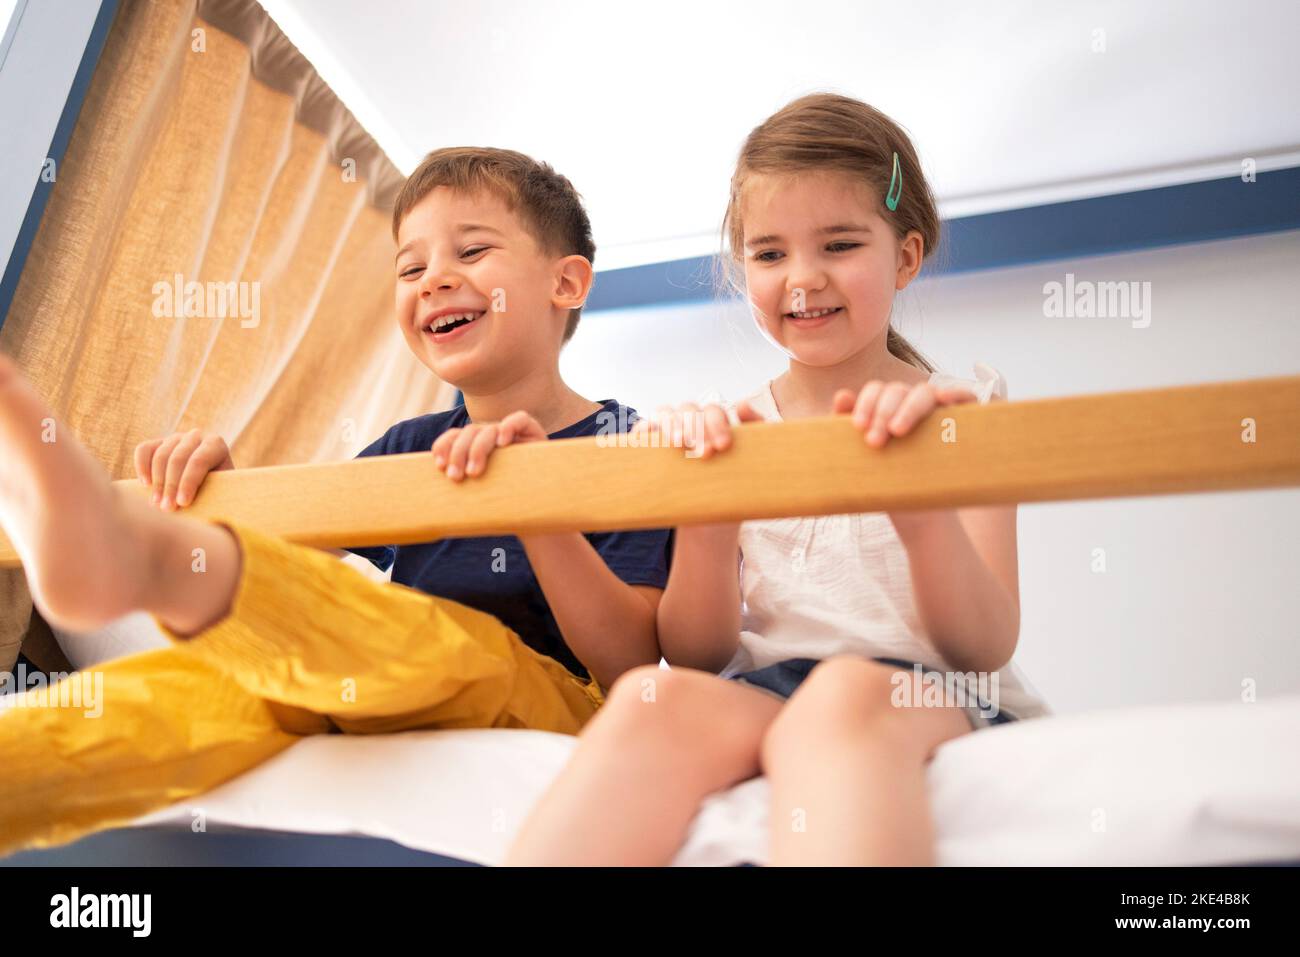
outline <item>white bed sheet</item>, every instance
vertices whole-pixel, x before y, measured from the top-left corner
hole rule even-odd
[[[942,745],[929,767],[929,785],[941,865],[1185,865],[1300,861],[1300,695],[1266,702],[1143,707],[1044,718],[982,730]],[[565,763],[577,739],[533,730],[420,731],[386,736],[320,736],[306,739],[269,762],[200,798],[142,818],[137,824],[173,823],[191,828],[199,813],[206,823],[320,834],[358,834],[390,839],[406,846],[484,864],[498,863],[529,809]],[[767,782],[759,777],[707,799],[675,861],[677,865],[723,865],[767,862]]]
[[[1300,695],[1259,702],[1153,706],[1044,717],[985,729],[949,742],[938,750],[929,768],[929,791],[941,865],[1185,865],[1300,861]],[[358,834],[390,839],[409,847],[485,864],[498,863],[528,811],[562,767],[577,739],[543,732],[481,730],[416,732],[383,736],[322,736],[306,739],[262,766],[193,801],[147,816],[138,822],[191,826],[200,811],[205,823],[321,834]],[[675,862],[683,866],[767,862],[768,783],[759,777],[709,798],[702,807]],[[131,615],[92,635],[59,634],[61,645],[77,668],[167,643],[147,615]]]

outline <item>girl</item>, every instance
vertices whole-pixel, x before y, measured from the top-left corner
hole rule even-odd
[[[583,731],[571,762],[531,814],[507,857],[510,864],[667,864],[672,860],[705,796],[764,772],[771,784],[771,862],[781,864],[932,864],[936,845],[927,806],[925,765],[939,745],[977,727],[1047,713],[1009,666],[1020,628],[1014,506],[779,520],[679,529],[669,581],[657,613],[661,648],[671,669],[636,667],[614,683],[605,705]],[[873,448],[908,433],[937,406],[1006,396],[998,374],[978,365],[980,395],[939,374],[889,324],[894,294],[912,282],[939,239],[938,213],[910,139],[892,120],[860,101],[821,93],[794,101],[754,130],[741,149],[724,224],[729,259],[765,335],[790,356],[790,368],[733,411],[741,422],[847,412]],[[732,424],[719,406],[685,406],[642,428],[673,428],[702,459],[726,450]],[[953,672],[981,674],[978,701],[963,697],[958,683],[939,708],[916,692]]]

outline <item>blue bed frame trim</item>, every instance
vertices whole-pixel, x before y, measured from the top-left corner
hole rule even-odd
[[[1300,229],[1300,166],[1257,173],[1255,182],[1247,183],[1237,176],[944,220],[945,236],[931,274],[950,274],[1290,230]],[[713,285],[714,257],[706,256],[600,272],[585,311],[699,302],[719,298]]]
[[[388,840],[363,836],[327,835],[222,827],[196,834],[187,827],[157,825],[104,831],[60,847],[22,852],[0,859],[0,867],[73,867],[200,866],[204,867],[247,866],[474,867],[481,866],[465,860],[416,850]]]
[[[57,168],[61,165],[72,133],[119,4],[119,0],[101,0],[101,4],[46,156],[54,160]],[[0,283],[0,329],[6,319],[18,281],[34,240],[54,183],[43,181],[38,174],[31,200]]]

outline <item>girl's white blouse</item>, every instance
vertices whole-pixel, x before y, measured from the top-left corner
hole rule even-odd
[[[860,513],[744,522],[741,528],[741,583],[743,619],[740,647],[724,675],[759,668],[790,658],[825,658],[839,654],[901,658],[946,672],[953,670],[929,641],[915,605],[906,550],[885,513]],[[998,707],[1022,719],[1052,713],[1013,662],[997,672]],[[934,372],[932,384],[966,386],[985,403],[994,396],[1007,397],[1002,374],[982,363],[976,363],[974,381]],[[769,420],[781,419],[769,383],[748,401]]]

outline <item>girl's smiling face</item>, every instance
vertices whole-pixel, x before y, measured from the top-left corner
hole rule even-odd
[[[845,172],[820,171],[794,174],[754,174],[747,179],[741,201],[744,242],[742,254],[748,299],[758,321],[776,343],[801,363],[824,367],[837,365],[879,341],[883,350],[894,294],[915,278],[923,258],[921,234],[913,230],[901,241],[878,210],[878,201],[870,189]]]

